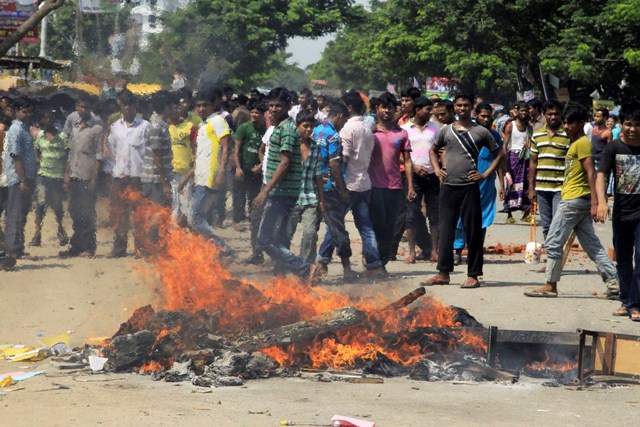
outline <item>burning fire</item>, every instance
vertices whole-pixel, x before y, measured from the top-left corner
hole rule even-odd
[[[157,372],[167,367],[158,362],[154,361],[150,361],[138,369],[141,371],[145,373]],[[167,365],[170,366],[171,364]]]
[[[525,368],[526,370],[535,371],[549,371],[564,372],[571,371],[577,369],[577,362],[566,361],[560,362],[555,362],[547,351],[545,351],[545,360],[541,362],[533,362],[526,365]]]
[[[434,350],[416,344],[415,335],[411,341],[406,334],[429,334],[428,328],[446,328],[451,330],[451,340],[442,343],[438,351],[454,350],[460,346],[465,346],[478,353],[486,351],[486,344],[480,336],[462,328],[456,320],[456,311],[431,297],[424,297],[421,304],[411,308],[383,309],[370,303],[354,302],[346,295],[311,286],[292,277],[277,277],[265,283],[257,282],[248,283],[235,277],[220,261],[218,248],[200,236],[173,224],[170,210],[145,199],[138,193],[127,193],[127,197],[138,205],[133,220],[142,238],[148,264],[139,269],[144,274],[160,283],[159,291],[165,310],[183,310],[193,313],[203,310],[220,313],[217,326],[220,333],[231,335],[251,331],[258,331],[308,319],[331,310],[352,305],[367,313],[367,319],[359,325],[335,333],[330,336],[317,337],[310,345],[292,344],[286,348],[274,347],[260,350],[282,366],[292,365],[304,360],[313,367],[343,369],[354,365],[359,361],[372,360],[381,355],[405,366],[415,363]],[[151,227],[156,227],[159,238],[155,241],[149,238]],[[159,364],[152,364],[151,370]],[[385,301],[388,297],[377,299]]]

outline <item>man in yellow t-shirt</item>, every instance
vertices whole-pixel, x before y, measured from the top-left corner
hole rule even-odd
[[[568,105],[563,117],[564,128],[572,143],[565,158],[565,175],[561,193],[562,199],[552,220],[545,242],[547,255],[546,282],[543,287],[523,293],[530,297],[558,297],[557,285],[562,271],[563,248],[573,230],[582,247],[596,266],[608,289],[618,286],[617,272],[594,231],[593,220],[597,218],[598,201],[595,186],[595,173],[592,157],[591,144],[584,132],[584,126],[589,117],[587,111],[581,105]]]
[[[192,185],[190,182],[185,185],[185,189],[181,192],[177,188],[193,165],[194,148],[199,126],[201,119],[190,115],[189,106],[181,105],[179,111],[179,117],[178,122],[169,126],[169,131],[171,136],[173,159],[172,163],[173,167],[172,192],[173,193],[172,210],[174,219],[181,225],[186,225],[190,215],[191,209],[191,201]]]

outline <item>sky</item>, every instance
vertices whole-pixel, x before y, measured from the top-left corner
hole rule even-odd
[[[315,39],[307,39],[299,37],[296,37],[289,40],[289,45],[286,52],[293,54],[292,55],[288,62],[292,64],[297,63],[299,67],[303,69],[319,60],[327,42],[335,38],[335,34],[331,34]],[[365,6],[368,6],[369,0],[356,0],[355,3]]]

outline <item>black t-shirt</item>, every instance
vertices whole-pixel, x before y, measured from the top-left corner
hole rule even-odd
[[[640,146],[628,146],[618,139],[606,145],[602,153],[598,171],[603,173],[607,176],[613,171],[615,180],[613,218],[614,220],[625,221],[640,219]]]

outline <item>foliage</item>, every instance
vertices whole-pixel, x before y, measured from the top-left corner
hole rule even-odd
[[[260,0],[195,0],[183,9],[163,17],[164,31],[152,39],[151,48],[141,55],[142,68],[157,75],[166,82],[177,68],[182,68],[190,82],[217,83],[224,82],[233,86],[248,89],[250,85],[269,77],[270,73],[281,64],[281,51],[286,47],[288,38],[296,36],[317,37],[337,30],[344,22],[357,16],[362,9],[353,5],[353,0],[278,0],[274,1]]]
[[[541,89],[538,68],[558,76],[574,95],[589,93],[597,87],[604,96],[618,97],[639,89],[640,81],[640,9],[638,0],[595,0],[588,2],[572,0],[562,2],[547,0],[480,0],[474,3],[463,0],[397,0],[373,2],[364,22],[349,23],[338,34],[335,42],[328,45],[321,60],[312,67],[312,78],[326,79],[340,88],[355,86],[359,80],[378,88],[386,82],[408,81],[413,77],[441,76],[461,79],[461,88],[497,99],[502,94],[513,94],[516,90]],[[623,78],[627,85],[624,91],[619,87]]]

